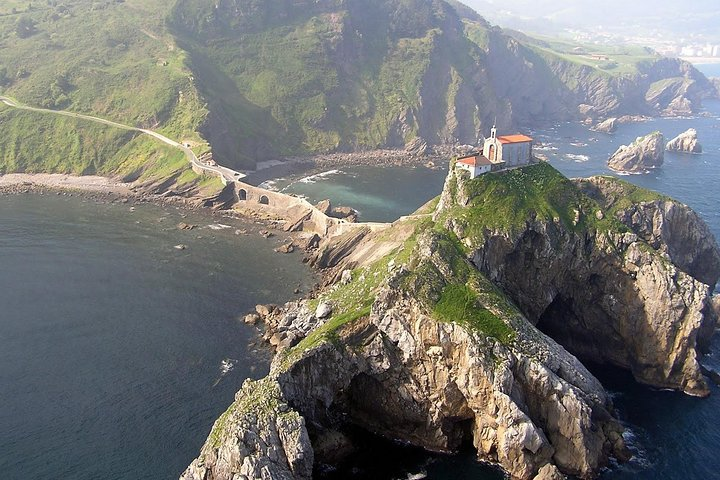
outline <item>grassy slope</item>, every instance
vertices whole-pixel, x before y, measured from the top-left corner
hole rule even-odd
[[[424,17],[426,25],[410,33],[397,33],[388,17],[398,1],[371,1],[359,8],[357,2],[349,2],[343,7],[325,11],[322,6],[298,8],[281,4],[258,7],[252,23],[247,25],[232,17],[233,12],[220,11],[217,15],[200,0],[181,0],[174,12],[175,27],[195,57],[207,57],[212,64],[206,70],[215,69],[214,76],[230,82],[223,90],[217,90],[218,81],[204,82],[203,92],[211,102],[233,90],[241,97],[236,108],[228,114],[238,124],[253,126],[246,116],[254,113],[248,104],[270,115],[260,118],[261,130],[273,132],[279,153],[317,152],[351,148],[372,148],[387,144],[392,126],[403,113],[419,106],[419,93],[439,31],[430,27],[433,21]],[[414,124],[401,140],[403,144],[418,135]],[[350,29],[345,23],[351,17]]]
[[[169,137],[203,143],[197,131],[206,113],[193,84],[185,53],[177,47],[165,28],[164,18],[173,0],[144,1],[140,0],[112,1],[66,0],[53,6],[43,4],[17,15],[0,16],[0,70],[6,72],[0,91],[30,105],[82,112],[136,126],[155,128]],[[208,187],[212,183],[195,175],[181,153],[154,140],[119,130],[73,119],[4,109],[0,117],[4,132],[0,139],[0,171],[91,173],[159,181],[169,173],[185,182],[201,182]],[[16,25],[21,17],[34,21],[34,33],[26,38],[16,35]]]

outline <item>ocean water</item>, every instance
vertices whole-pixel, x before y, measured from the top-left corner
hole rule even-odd
[[[185,217],[176,209],[139,204],[132,212],[128,205],[99,204],[78,198],[33,195],[0,197],[0,478],[14,480],[176,479],[199,451],[215,419],[228,407],[245,378],[265,376],[270,354],[254,344],[258,335],[239,318],[257,303],[289,300],[296,285],[306,290],[313,278],[295,255],[288,257],[272,252],[278,239],[267,240],[257,235],[235,235],[238,229],[256,229],[232,220],[194,215]],[[199,225],[194,231],[180,231],[175,227],[180,221]],[[184,250],[173,248],[181,243],[188,247]]]
[[[705,399],[692,398],[679,393],[656,390],[636,384],[626,372],[602,366],[590,366],[613,396],[619,416],[627,429],[626,438],[635,455],[632,461],[622,466],[614,466],[603,473],[602,479],[720,479],[720,389],[713,385],[711,398]],[[660,130],[668,140],[691,127],[697,130],[705,153],[697,155],[667,153],[664,166],[647,174],[622,176],[625,180],[676,198],[695,209],[708,224],[716,239],[720,239],[720,101],[708,101],[704,112],[695,118],[657,119],[646,122],[622,125],[614,135],[598,134],[577,123],[566,123],[530,132],[539,143],[537,152],[547,156],[551,164],[569,177],[584,177],[594,175],[617,175],[607,168],[607,159],[620,145],[631,143],[636,137]],[[304,195],[313,200],[325,198],[352,206],[358,205],[365,221],[388,221],[411,212],[441,192],[446,169],[432,170],[421,167],[410,169],[392,169],[357,167],[304,179],[288,178],[277,183],[288,191]],[[408,476],[423,471],[429,479],[448,480],[458,478],[494,478],[494,470],[478,465],[468,453],[457,457],[434,457],[418,460],[401,452],[390,463],[404,459],[403,467]],[[715,336],[711,355],[702,360],[706,364],[720,370],[720,335]],[[388,479],[403,478],[395,473],[364,478]]]

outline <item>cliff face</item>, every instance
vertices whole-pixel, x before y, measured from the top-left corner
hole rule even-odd
[[[418,263],[409,267],[391,263],[402,255],[383,261],[381,269],[358,270],[347,284],[325,292],[329,298],[347,299],[351,292],[363,292],[380,272],[384,278],[372,289],[372,308],[355,312],[344,309],[327,321],[316,319],[308,302],[291,303],[275,313],[276,319],[267,319],[273,329],[281,324],[297,333],[293,326],[315,323],[316,329],[295,346],[276,355],[269,380],[273,395],[257,403],[291,405],[291,415],[302,414],[305,424],[292,421],[289,435],[280,425],[279,414],[253,425],[258,414],[239,405],[261,395],[245,386],[231,409],[217,422],[201,454],[183,476],[183,480],[230,479],[234,473],[252,471],[247,465],[263,465],[278,475],[268,478],[304,478],[306,460],[327,461],[316,453],[327,436],[336,435],[348,422],[389,438],[398,439],[436,451],[456,451],[465,441],[474,444],[480,459],[499,464],[514,478],[531,479],[544,467],[546,472],[560,470],[584,477],[593,477],[611,456],[625,455],[620,426],[613,417],[611,403],[601,385],[573,356],[534,327],[510,304],[489,301],[490,289],[482,301],[489,310],[472,302],[467,309],[488,312],[496,328],[463,322],[463,317],[442,322],[429,307],[434,296],[444,296],[459,279],[454,263],[466,261],[452,252],[446,236],[425,232],[413,249]],[[257,448],[256,431],[264,439],[278,438],[278,448]],[[289,437],[292,453],[302,448],[303,454],[284,455]],[[313,445],[301,442],[307,433]]]
[[[472,183],[460,202],[472,208],[484,205],[480,216],[472,219],[484,226],[477,228],[465,218],[450,217],[445,222],[466,242],[477,268],[502,287],[528,318],[573,353],[584,359],[615,364],[631,371],[637,380],[658,387],[679,389],[694,395],[708,395],[708,390],[697,361],[697,349],[703,346],[708,332],[712,332],[717,320],[711,308],[712,291],[720,273],[720,253],[714,239],[702,221],[687,207],[609,178],[597,178],[581,182],[579,190],[546,165],[537,165],[518,172],[509,172]],[[503,197],[509,189],[524,191],[530,202],[509,207]],[[536,182],[557,185],[539,193]],[[491,216],[503,216],[507,210],[509,219],[493,220]]]

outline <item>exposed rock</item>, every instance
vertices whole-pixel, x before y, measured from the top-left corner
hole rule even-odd
[[[352,281],[352,271],[347,269],[342,271],[341,278],[341,283],[345,285],[351,283]]]
[[[243,321],[247,324],[255,325],[256,324],[261,321],[261,316],[255,313],[251,313],[244,316]]]
[[[542,467],[539,471],[534,480],[566,480],[566,476],[561,473],[555,465],[549,464]]]
[[[419,137],[418,137],[408,142],[405,146],[405,150],[409,155],[418,156],[423,156],[427,154],[430,149],[426,141]]]
[[[295,249],[295,247],[292,242],[287,242],[274,249],[276,253],[288,254],[293,253]]]
[[[312,215],[312,211],[308,209],[307,211],[303,211],[290,219],[285,225],[283,229],[286,232],[294,232],[299,231],[303,229],[304,222],[310,219]]]
[[[631,173],[641,173],[646,172],[650,169],[662,166],[664,159],[664,140],[663,135],[659,132],[655,132],[643,137],[638,137],[634,143],[630,145],[623,145],[612,155],[608,162],[608,166],[613,170]]]
[[[329,199],[327,199],[319,202],[316,206],[316,208],[326,215],[330,215],[331,211],[332,211],[332,207],[331,203]]]
[[[314,233],[300,238],[298,241],[298,247],[306,251],[314,249],[318,247],[321,241],[320,236],[316,233]]]
[[[317,307],[315,312],[315,316],[319,319],[325,319],[331,316],[333,309],[333,305],[328,302],[321,302]]]
[[[610,134],[615,132],[617,130],[618,124],[617,118],[613,117],[607,119],[593,127],[592,130],[598,132]]]
[[[578,231],[571,221],[573,205],[589,204],[569,184],[565,190],[569,200],[566,220],[540,217],[529,218],[510,231],[499,229],[468,237],[463,224],[455,220],[449,225],[471,252],[472,263],[506,292],[530,320],[579,357],[601,363],[610,363],[630,370],[638,381],[661,388],[678,389],[694,395],[707,395],[709,391],[699,368],[697,357],[705,337],[717,320],[708,313],[712,290],[720,272],[718,268],[718,248],[703,222],[679,204],[634,205],[624,208],[612,203],[614,218],[636,218],[629,226],[639,233],[623,231],[624,225],[608,231]],[[633,186],[610,178],[602,178],[600,184],[607,183],[620,191]],[[542,175],[546,180],[550,175],[549,166],[543,164],[524,169],[543,169]],[[482,194],[481,186],[474,184],[474,195]],[[609,212],[607,204],[601,203],[591,209],[601,208]],[[519,181],[532,182],[532,174]],[[462,200],[473,208],[472,198]],[[611,188],[600,187],[609,197]],[[691,260],[696,257],[702,260],[703,266]],[[626,191],[617,198],[627,198],[630,192]],[[645,191],[647,197],[662,198]]]
[[[297,412],[291,409],[283,399],[276,382],[265,379],[258,381],[247,380],[236,395],[234,404],[215,422],[209,438],[200,455],[181,476],[181,480],[239,480],[262,479],[285,480],[311,480],[314,455],[304,420]]]
[[[179,244],[174,246],[174,249],[179,250],[186,250],[188,248],[187,245],[181,244]]]
[[[312,261],[312,265],[322,269],[335,266],[371,231],[367,228],[358,228],[338,237],[333,239],[332,242],[327,242],[319,248]]]
[[[276,306],[272,305],[266,305],[258,304],[260,305],[256,305],[255,309],[258,314],[263,318],[268,317],[276,308]]]
[[[343,206],[333,207],[329,215],[332,217],[342,219],[347,219],[351,217],[358,218],[359,213],[358,211],[350,207]]]
[[[702,153],[702,148],[698,141],[697,132],[695,129],[691,128],[676,137],[666,144],[666,150],[670,151],[688,153]]]
[[[198,227],[197,226],[197,225],[188,224],[183,222],[180,222],[177,226],[178,229],[181,230],[192,230]]]

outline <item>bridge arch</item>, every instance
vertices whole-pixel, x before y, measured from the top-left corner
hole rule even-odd
[[[265,205],[269,205],[270,203],[268,196],[264,195],[261,195],[259,199],[259,203]]]

